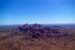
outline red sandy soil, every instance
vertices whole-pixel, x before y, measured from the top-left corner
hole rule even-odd
[[[43,27],[41,26],[43,28],[37,27],[39,26],[35,27],[34,27],[30,25],[26,25],[19,27],[13,30],[15,31],[12,31],[12,30],[8,32],[0,32],[1,36],[0,34],[0,50],[75,50],[75,30],[74,32],[75,29],[70,28],[66,29],[65,28],[59,29],[55,29]],[[42,31],[37,31],[40,30]]]

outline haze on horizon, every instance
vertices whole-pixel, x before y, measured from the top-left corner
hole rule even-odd
[[[75,8],[74,4],[75,6],[74,0],[0,0],[1,4],[0,2],[0,25],[8,25],[12,24],[10,25],[17,24],[23,24],[27,23],[31,24],[35,23],[44,24],[71,24],[75,23],[74,20],[75,22],[74,18],[75,19],[74,15],[75,17],[74,13],[75,15]]]

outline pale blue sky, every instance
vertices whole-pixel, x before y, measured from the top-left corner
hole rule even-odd
[[[73,23],[71,24],[75,23],[74,20],[75,22],[74,18],[75,20],[75,15],[74,17],[75,11],[74,13],[75,9],[74,10],[75,6],[75,2],[74,4],[75,1],[73,0],[0,0],[1,1],[0,6],[0,25],[5,25],[9,24],[7,25],[12,24],[19,24],[32,23],[30,24],[34,23],[47,24],[66,24],[71,23],[69,24]]]

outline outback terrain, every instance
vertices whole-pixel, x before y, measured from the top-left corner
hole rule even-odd
[[[50,25],[46,26],[39,24],[26,24],[24,25],[23,25],[15,27],[14,26],[10,28],[9,26],[7,27],[6,25],[6,29],[4,26],[4,28],[0,27],[0,50],[75,50],[75,27],[70,27],[66,28],[68,27],[57,26],[53,26],[49,27],[49,26]]]

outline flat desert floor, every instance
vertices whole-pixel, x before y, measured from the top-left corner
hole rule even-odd
[[[37,27],[36,25],[32,26],[34,25],[27,25],[29,26],[25,25],[23,26],[11,29],[2,29],[1,27],[0,32],[0,50],[75,50],[75,28],[71,27],[73,28],[69,27],[71,28],[64,28],[66,27],[62,28],[63,27],[59,28],[51,28],[47,27],[43,26],[45,27],[39,26],[37,24]],[[36,27],[33,27],[35,26],[36,26]]]

